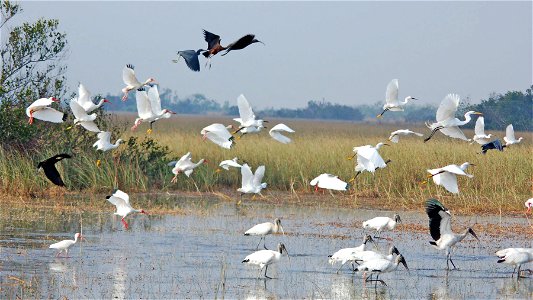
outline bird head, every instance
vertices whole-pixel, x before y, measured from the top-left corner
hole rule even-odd
[[[265,45],[263,42],[254,38],[251,43],[260,43],[264,45]]]
[[[281,220],[278,218],[275,219],[275,224],[279,227],[283,235],[284,235],[284,231],[282,226],[281,224]]]
[[[533,203],[528,203],[527,208],[527,212],[528,214],[531,210]]]
[[[118,139],[116,142],[119,144],[124,143],[124,140],[122,139]]]
[[[400,223],[402,222],[400,216],[397,214],[395,214],[394,217],[395,222]]]
[[[479,241],[478,242],[480,241],[476,234],[473,230],[472,228],[469,228],[467,229],[470,234],[475,238]]]
[[[290,261],[290,257],[288,252],[284,244],[283,243],[279,243],[278,246],[278,252],[282,254],[285,253],[286,253],[289,258]]]
[[[415,100],[420,100],[416,98],[411,96],[407,96],[405,99],[406,101]]]
[[[148,215],[149,214],[145,211],[141,209],[139,213]]]
[[[154,78],[150,78],[146,81],[149,83],[156,83],[156,80]]]
[[[79,239],[82,240],[83,238],[82,234],[80,233],[76,233],[75,235],[75,239]]]
[[[372,237],[368,234],[367,233],[364,237],[363,245],[364,244],[368,243],[366,242],[371,242],[375,244],[375,242]]]
[[[54,97],[50,97],[50,100],[54,102],[60,102],[60,100]]]

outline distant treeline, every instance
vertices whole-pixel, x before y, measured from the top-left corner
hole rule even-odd
[[[510,91],[503,95],[499,94],[493,94],[487,99],[481,100],[480,104],[471,105],[469,99],[464,99],[459,109],[458,115],[470,110],[484,112],[486,129],[497,130],[503,130],[507,125],[513,123],[515,130],[533,130],[533,104],[531,88],[524,93],[520,91]],[[368,105],[351,106],[333,103],[325,100],[312,100],[307,102],[307,106],[303,108],[290,109],[286,108],[270,108],[255,112],[258,117],[317,119],[355,121],[375,120],[377,115],[382,111],[383,103],[376,103]],[[228,101],[221,103],[213,99],[209,99],[202,94],[194,94],[185,98],[179,98],[177,94],[169,89],[161,89],[161,98],[164,102],[164,107],[183,114],[212,114],[234,116],[238,115],[238,109],[236,105],[230,105]],[[403,113],[387,112],[381,121],[390,122],[396,122],[417,123],[434,120],[437,106],[415,103],[406,107]],[[119,95],[115,96],[111,95],[106,96],[114,105],[106,107],[115,111],[137,111],[133,92],[128,101],[122,102]],[[468,127],[473,127],[475,122],[471,122]]]

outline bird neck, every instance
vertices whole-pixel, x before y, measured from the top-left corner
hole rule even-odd
[[[401,105],[404,105],[408,103],[410,99],[410,97],[405,97],[404,101],[400,102]]]
[[[471,114],[472,113],[468,112],[464,115],[465,119],[464,121],[460,121],[460,125],[464,125],[470,122],[471,120]]]

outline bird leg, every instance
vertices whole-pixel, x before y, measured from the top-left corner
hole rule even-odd
[[[269,250],[268,249],[266,246],[266,238],[267,237],[263,236],[263,246],[265,250]]]
[[[265,237],[261,236],[260,240],[257,245],[256,248],[257,251],[258,249],[258,248],[262,239]]]
[[[30,125],[33,124],[33,118],[34,120],[33,115],[33,110],[30,110],[29,114],[30,113],[29,121],[28,122]]]
[[[439,126],[432,130],[431,134],[425,139],[424,138],[424,142],[430,141],[428,140],[431,139],[434,134],[441,129],[445,127]]]
[[[265,270],[265,278],[272,279],[274,278],[270,277],[267,275],[268,265],[266,265]]]
[[[383,112],[378,115],[377,114],[377,118],[381,118],[385,112],[389,110],[388,108],[387,108],[383,110]]]
[[[56,253],[55,257],[58,258],[62,251],[61,249],[58,253],[57,251],[57,255]],[[514,271],[512,272],[514,273]],[[513,274],[513,275],[514,275],[515,274]]]
[[[347,158],[348,160],[352,160],[356,155],[355,152],[352,156],[348,156]]]
[[[126,101],[128,97],[128,92],[130,91],[126,90],[122,98],[122,101]]]
[[[176,183],[177,181],[177,177],[179,173],[177,174],[171,179],[171,183]]]
[[[340,267],[336,270],[336,274],[338,274],[338,273],[344,265],[346,263],[341,263]]]
[[[128,230],[128,226],[129,227],[127,222],[126,222],[124,218],[121,219],[121,220],[126,230],[127,228]]]

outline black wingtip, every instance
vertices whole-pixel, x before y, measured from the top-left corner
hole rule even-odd
[[[134,70],[134,66],[131,64],[127,64],[126,67],[131,69]]]
[[[246,259],[241,262],[243,263],[249,262],[249,259]]]
[[[500,259],[496,262],[499,263],[505,262],[505,259]]]
[[[437,246],[436,242],[432,241],[429,242],[429,243],[434,246]]]

